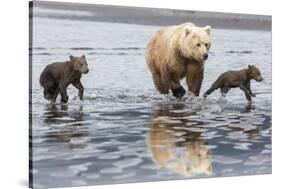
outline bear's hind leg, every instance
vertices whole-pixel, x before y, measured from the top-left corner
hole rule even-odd
[[[52,100],[52,99],[54,95],[54,90],[56,87],[57,89],[56,84],[54,80],[51,76],[46,76],[43,81],[43,79],[42,78],[41,84],[44,89],[43,94],[44,94],[44,98],[47,100]]]
[[[54,88],[44,89],[44,93],[43,91],[45,99],[50,101],[55,102],[57,97],[59,93],[59,91],[58,87],[52,87]]]
[[[214,91],[218,89],[219,87],[220,89],[220,87],[216,81],[213,85],[212,83],[212,85],[203,95],[204,99],[205,98],[209,95]],[[222,89],[221,87],[221,91],[222,93]]]
[[[152,74],[153,78],[154,85],[158,91],[162,94],[167,94],[169,93],[169,89],[167,87],[167,85],[166,85],[162,82],[160,73],[159,72],[155,72]]]
[[[52,96],[51,100],[53,103],[56,102],[57,97],[59,93],[59,88],[58,87],[54,89],[54,94]]]
[[[205,98],[209,95],[214,91],[220,88],[221,88],[221,93],[225,92],[226,94],[229,90],[229,88],[224,87],[224,85],[222,77],[219,77],[212,85],[204,94],[203,97]]]
[[[51,100],[51,96],[52,96],[49,91],[48,89],[44,89],[43,94],[44,94],[44,98],[47,100]]]
[[[223,97],[225,97],[227,93],[229,90],[229,88],[222,87],[220,90]]]

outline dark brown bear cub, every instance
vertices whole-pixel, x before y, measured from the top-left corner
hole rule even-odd
[[[255,97],[255,94],[252,93],[250,86],[250,81],[253,79],[259,82],[263,80],[263,78],[258,68],[253,65],[248,65],[248,68],[237,71],[228,71],[220,75],[216,81],[212,84],[211,88],[206,91],[203,96],[205,98],[215,90],[220,88],[221,92],[223,96],[231,89],[229,88],[234,88],[238,87],[242,90],[243,90],[248,101],[252,101],[251,97]]]
[[[58,95],[60,92],[61,98],[61,102],[66,103],[68,100],[67,90],[68,85],[72,84],[75,88],[76,87],[79,91],[78,95],[82,101],[83,97],[84,88],[80,80],[82,76],[82,74],[86,74],[89,72],[88,65],[84,54],[80,57],[75,57],[71,55],[69,61],[53,63],[54,64],[47,65],[43,71],[40,76],[40,83],[41,85],[44,89],[44,95],[45,99],[55,102]]]

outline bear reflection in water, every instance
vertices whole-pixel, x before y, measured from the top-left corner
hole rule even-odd
[[[84,148],[87,144],[73,144],[71,141],[76,138],[80,138],[79,139],[87,137],[89,135],[87,127],[84,122],[85,118],[85,115],[83,111],[83,106],[79,105],[78,107],[69,109],[68,105],[64,104],[59,105],[52,103],[50,104],[46,104],[44,116],[44,120],[45,126],[50,127],[48,132],[46,132],[46,142],[53,143],[65,143],[69,144],[73,148]]]
[[[149,130],[147,134],[147,144],[153,160],[156,164],[163,168],[174,171],[179,174],[184,176],[188,176],[194,174],[199,174],[212,175],[212,166],[210,158],[211,151],[206,147],[207,142],[199,138],[203,132],[196,132],[188,130],[188,124],[192,122],[187,119],[176,119],[182,117],[178,113],[174,113],[166,111],[158,111],[154,116],[149,125]],[[194,123],[199,128],[203,127],[202,123],[193,121],[192,124]]]

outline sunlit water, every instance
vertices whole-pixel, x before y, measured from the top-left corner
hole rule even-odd
[[[34,31],[32,69],[32,141],[34,186],[38,188],[148,181],[257,174],[271,173],[271,37],[271,32],[259,31],[249,31],[212,29],[212,45],[209,59],[206,64],[205,74],[200,97],[196,98],[187,94],[183,99],[178,100],[171,96],[164,96],[157,93],[153,86],[151,76],[146,65],[144,55],[145,47],[150,38],[160,28],[156,26],[149,26],[64,20],[35,17],[33,25]],[[85,54],[89,64],[90,71],[87,75],[83,75],[82,82],[85,88],[85,99],[82,103],[77,97],[78,90],[71,86],[67,89],[70,99],[68,105],[61,105],[58,100],[57,104],[52,104],[44,100],[42,90],[39,84],[39,75],[46,65],[53,62],[67,60],[70,54],[77,55]],[[259,84],[252,80],[252,90],[257,96],[253,101],[252,105],[248,105],[243,93],[238,89],[231,90],[225,98],[221,100],[219,92],[215,92],[204,101],[202,94],[222,72],[232,69],[246,68],[248,64],[254,64],[259,67],[265,80]],[[184,80],[182,85],[186,88]]]

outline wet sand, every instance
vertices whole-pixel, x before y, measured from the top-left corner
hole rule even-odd
[[[199,25],[210,25],[214,28],[235,29],[260,30],[271,30],[271,16],[246,14],[226,13],[215,12],[195,11],[179,10],[169,9],[147,8],[103,5],[85,4],[73,3],[51,2],[43,1],[36,1],[33,6],[43,9],[39,14],[34,13],[33,15],[36,16],[60,19],[66,19],[91,21],[135,24],[148,25],[156,25],[161,26],[177,24],[185,22],[193,22]],[[61,14],[53,14],[48,11],[44,12],[44,10],[52,10],[55,12],[61,12]]]

